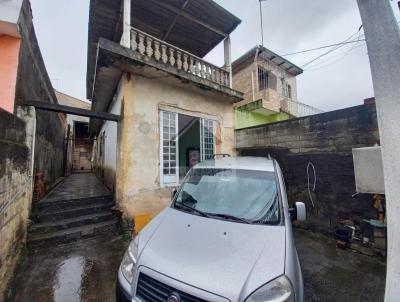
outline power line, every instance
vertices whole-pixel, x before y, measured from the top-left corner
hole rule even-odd
[[[305,50],[291,53],[286,54],[282,55],[284,57],[299,54],[314,51],[319,50],[336,46],[344,45],[354,43],[363,42],[367,40],[363,39],[358,39],[360,40],[356,40],[345,42],[344,42],[333,44],[328,45],[315,48]]]
[[[328,60],[330,59],[320,62],[315,63],[317,64],[311,64],[306,70],[306,71],[310,71],[317,70],[324,68],[333,64],[339,61],[345,57],[355,49],[360,47],[364,45],[365,44],[353,44],[351,48],[346,51],[345,52],[345,53],[338,56],[332,60]],[[353,41],[360,40],[360,38],[365,36],[366,35],[361,35],[361,31],[359,31],[358,36],[356,39],[352,40]],[[345,44],[342,46],[343,45],[338,46],[335,50],[344,46]]]
[[[360,40],[360,32],[362,27],[360,27],[358,31],[340,43],[337,43],[340,45],[335,46],[326,52],[318,56],[306,63],[301,66],[303,68],[318,60],[323,57],[344,46],[345,45],[347,45],[343,43],[349,42],[349,40],[353,41]],[[356,35],[359,34],[359,37],[355,39],[353,39],[355,35]],[[354,40],[351,40],[352,39]]]
[[[322,69],[332,65],[336,63],[344,58],[354,50],[364,45],[354,45],[354,46],[344,53],[344,54],[330,62],[329,63],[326,62],[318,63],[315,65],[305,70],[306,71],[314,71]],[[328,63],[325,65],[322,66],[320,65],[324,63]]]
[[[345,45],[350,44],[362,42],[365,42],[366,40],[365,38],[361,39],[363,37],[365,37],[365,35],[359,35],[359,37],[358,38],[354,40],[348,41],[350,39],[360,32],[363,26],[361,25],[356,33],[350,36],[350,37],[343,41],[339,43],[332,44],[319,47],[305,50],[294,52],[282,55],[282,57],[292,56],[293,55],[305,53],[319,50],[328,48],[335,47],[335,50]],[[397,23],[400,24],[400,21]],[[336,47],[339,46],[341,46],[340,47]]]

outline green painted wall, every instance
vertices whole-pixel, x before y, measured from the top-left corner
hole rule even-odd
[[[266,115],[261,114],[253,112],[235,109],[235,129],[239,129],[271,123],[281,121],[287,120],[291,117],[289,115],[283,112],[278,113],[266,116]]]

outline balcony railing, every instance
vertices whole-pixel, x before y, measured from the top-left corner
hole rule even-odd
[[[131,27],[131,49],[141,56],[145,61],[154,60],[157,62],[173,68],[179,73],[185,73],[204,79],[208,80],[223,86],[229,87],[230,83],[229,76],[229,72],[223,69],[205,61],[198,57],[190,53],[163,41],[135,28]]]
[[[325,112],[324,111],[308,105],[295,101],[285,98],[281,100],[281,111],[282,111],[291,115],[295,117],[301,117],[313,115],[321,113]]]

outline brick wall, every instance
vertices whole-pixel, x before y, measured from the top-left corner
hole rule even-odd
[[[375,105],[369,104],[325,113],[317,115],[280,122],[263,126],[237,130],[235,134],[237,149],[241,155],[265,156],[269,153],[277,159],[281,166],[287,183],[289,200],[292,202],[300,200],[306,203],[310,216],[306,225],[314,230],[329,233],[335,228],[342,219],[349,219],[357,223],[366,218],[376,218],[376,213],[371,195],[363,194],[352,197],[355,192],[355,184],[352,153],[352,148],[373,146],[379,139]],[[311,206],[307,183],[307,166],[309,162],[314,164],[317,176],[316,188],[314,196],[315,202],[315,207]],[[313,173],[310,168],[311,182]]]
[[[26,132],[26,123],[12,114],[0,109],[0,293],[6,279],[4,276],[13,267],[18,255],[19,248],[24,241],[26,236],[26,228],[31,205],[32,191],[32,186],[30,174],[31,160],[31,155],[30,147],[32,140]]]

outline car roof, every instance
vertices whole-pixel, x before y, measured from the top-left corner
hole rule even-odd
[[[194,168],[208,168],[235,169],[248,170],[275,172],[274,165],[273,160],[263,157],[224,157],[224,158],[208,160],[203,161],[194,166]]]

